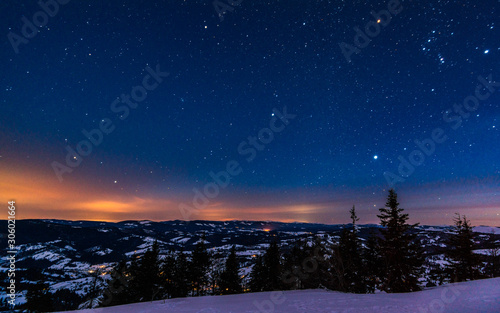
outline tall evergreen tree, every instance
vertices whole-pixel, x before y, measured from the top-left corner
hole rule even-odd
[[[408,214],[403,213],[404,209],[400,208],[395,190],[391,189],[387,198],[386,208],[379,208],[380,214],[378,216],[383,227],[381,230],[382,237],[380,241],[381,254],[384,260],[385,266],[385,277],[383,277],[381,288],[387,292],[408,292],[420,290],[418,280],[422,272],[422,268],[423,260],[421,248],[416,241],[416,235],[413,231],[418,224],[411,225],[407,223],[408,218]]]
[[[142,278],[146,281],[142,285],[144,292],[144,300],[151,301],[159,299],[158,295],[160,290],[161,281],[160,274],[161,270],[160,270],[159,247],[156,240],[151,248],[151,249],[146,252],[142,260],[141,266]]]
[[[350,211],[349,211],[351,215],[352,227],[343,229],[339,244],[339,251],[342,262],[345,288],[347,292],[362,293],[366,293],[367,289],[365,284],[362,254],[362,248],[358,234],[356,223],[359,219],[356,214],[354,205]]]
[[[140,270],[141,272],[140,265],[140,256],[134,254],[131,259],[130,265],[127,267],[128,277],[127,276],[128,282],[128,286],[125,291],[125,298],[127,299],[127,303],[132,303],[141,301],[141,295],[139,285],[140,287],[140,275],[141,277]]]
[[[192,259],[190,267],[190,274],[191,278],[193,295],[199,296],[204,294],[206,285],[208,284],[208,274],[207,272],[210,266],[210,256],[205,245],[205,237],[203,236],[197,244],[192,254]]]
[[[220,286],[222,294],[236,294],[242,292],[241,279],[239,272],[239,264],[237,259],[236,254],[235,246],[233,246],[227,259],[225,264],[225,268],[221,275]]]
[[[171,294],[172,298],[181,297],[186,297],[191,289],[191,276],[189,272],[190,268],[190,263],[187,259],[183,251],[179,251],[176,256],[174,269],[172,275],[172,289]]]
[[[331,254],[328,260],[330,269],[330,278],[327,284],[327,289],[345,292],[349,289],[348,288],[345,279],[345,270],[344,259],[343,259],[340,247],[340,243],[338,244],[333,244],[331,248]]]
[[[267,249],[265,253],[262,257],[258,257],[251,273],[251,280],[249,285],[252,292],[267,291],[280,290],[284,289],[283,276],[283,270],[280,250],[276,241],[273,241]]]
[[[159,298],[160,284],[160,269],[159,250],[158,243],[155,241],[151,248],[144,254],[138,263],[135,258],[132,262],[130,270],[132,277],[129,288],[130,296],[134,301],[132,302],[151,301]]]
[[[365,285],[367,289],[365,292],[372,293],[378,288],[380,280],[382,270],[382,258],[380,254],[379,239],[376,233],[372,230],[366,242],[366,249],[364,249],[363,263],[364,265],[364,275]]]
[[[312,289],[329,287],[330,275],[330,267],[325,258],[326,250],[319,237],[311,244],[306,241],[299,241],[290,251],[285,258],[283,268],[283,274],[282,278],[283,288],[290,289]]]
[[[283,290],[282,277],[282,266],[281,253],[277,243],[277,241],[273,241],[270,245],[265,254],[263,259],[263,263],[267,274],[264,281],[264,291]]]
[[[457,213],[454,220],[454,227],[453,234],[448,241],[449,250],[446,252],[450,264],[448,268],[448,275],[451,281],[456,282],[478,279],[480,276],[479,265],[480,267],[480,259],[473,251],[475,247],[473,236],[472,228],[469,220],[467,220],[466,216],[461,216]]]
[[[294,290],[299,289],[304,289],[306,285],[309,285],[310,276],[304,271],[303,266],[304,260],[310,257],[306,240],[301,240],[294,245],[290,251],[285,257],[284,264],[284,270],[282,280],[284,284],[286,289]],[[318,288],[316,287],[309,287],[312,288]]]
[[[174,253],[170,253],[162,260],[160,276],[161,280],[161,291],[162,297],[168,299],[173,297],[174,291],[174,279],[176,263],[176,259]]]
[[[258,255],[260,256],[257,256],[256,261],[254,265],[250,274],[251,278],[249,283],[249,287],[252,293],[253,292],[259,292],[264,290],[264,286],[266,278],[267,272],[263,262],[263,256]]]
[[[211,255],[211,259],[209,273],[209,288],[211,292],[210,295],[218,295],[222,294],[221,287],[221,276],[225,269],[226,263],[224,259],[223,254],[219,251],[214,251]]]

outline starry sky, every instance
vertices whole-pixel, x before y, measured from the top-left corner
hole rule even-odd
[[[427,224],[451,224],[454,212],[465,213],[474,225],[500,225],[500,85],[500,4],[497,0],[471,1],[280,1],[220,0],[217,10],[211,1],[47,1],[47,15],[36,1],[3,0],[0,5],[0,63],[0,199],[17,201],[17,218],[49,218],[117,221],[131,219],[167,220],[178,219],[232,220],[236,219],[341,223],[348,222],[350,207],[355,204],[362,223],[377,223],[378,208],[384,206],[388,188],[394,187],[412,222]],[[79,146],[87,155],[69,155],[92,129],[99,145]],[[214,178],[220,171],[231,172],[229,184]],[[391,17],[376,14],[384,9]]]

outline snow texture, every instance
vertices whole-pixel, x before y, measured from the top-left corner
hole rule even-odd
[[[266,292],[224,296],[212,296],[188,298],[179,298],[170,300],[141,303],[98,309],[77,311],[81,313],[110,313],[114,312],[129,313],[151,313],[155,312],[198,313],[303,313],[346,313],[350,312],[363,313],[367,312],[394,313],[452,312],[457,313],[500,313],[500,278],[491,279],[459,283],[436,287],[419,292],[400,294],[388,294],[384,293],[372,294],[350,294],[320,290],[310,290],[275,292]]]
[[[500,227],[481,226],[480,226],[476,226],[478,227],[473,227],[473,230],[474,232],[492,234],[500,234]]]

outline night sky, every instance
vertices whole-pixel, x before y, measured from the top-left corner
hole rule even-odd
[[[473,224],[500,225],[500,83],[500,31],[500,3],[496,0],[472,1],[292,1],[219,1],[223,3],[241,3],[219,16],[211,1],[66,1],[46,8],[52,16],[44,13],[36,1],[3,0],[0,5],[0,28],[4,36],[0,43],[0,200],[17,200],[17,218],[43,218],[105,220],[147,219],[152,220],[191,219],[224,220],[236,219],[347,223],[350,207],[355,204],[362,223],[377,223],[378,208],[384,206],[388,188],[394,187],[412,222],[427,224],[451,224],[454,212],[466,214]],[[93,131],[95,144],[78,146],[86,155],[66,155],[87,137],[82,133]],[[230,184],[220,181],[216,191],[213,176],[230,167]],[[389,8],[397,15],[371,15]]]

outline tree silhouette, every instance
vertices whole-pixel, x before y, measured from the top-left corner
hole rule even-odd
[[[204,289],[208,282],[208,277],[207,272],[209,268],[210,264],[210,256],[206,248],[204,241],[205,241],[205,237],[203,235],[200,241],[196,245],[195,249],[192,254],[192,260],[190,266],[190,276],[192,284],[192,290],[194,295],[199,296],[204,294]]]
[[[382,266],[383,260],[380,254],[379,239],[376,233],[372,230],[366,242],[366,249],[364,249],[363,263],[364,267],[364,275],[365,285],[367,289],[366,292],[371,293],[375,291],[378,286],[380,282],[380,277],[382,277]]]
[[[185,255],[183,251],[177,253],[175,265],[173,272],[172,281],[172,298],[179,297],[186,297],[191,289],[191,281],[189,272],[190,268],[190,264]]]
[[[448,268],[448,276],[452,282],[457,282],[476,279],[480,277],[479,267],[480,263],[479,257],[473,252],[475,245],[473,238],[472,228],[469,220],[467,220],[466,216],[461,216],[457,212],[454,221],[453,235],[449,238],[448,242],[449,249],[446,254],[450,264]]]
[[[339,252],[342,259],[343,273],[344,277],[343,278],[345,291],[357,293],[366,293],[367,289],[365,284],[362,254],[362,247],[358,235],[358,231],[356,227],[356,223],[359,219],[356,214],[354,205],[350,211],[349,210],[352,223],[352,227],[343,229],[339,244]]]
[[[256,261],[253,267],[250,276],[251,274],[251,279],[249,283],[249,287],[252,293],[253,292],[259,292],[264,290],[264,286],[266,278],[267,272],[263,262],[263,257],[259,255],[258,257],[257,255]]]
[[[403,213],[404,209],[400,208],[395,190],[391,189],[387,198],[386,208],[381,208],[379,218],[383,227],[381,230],[382,237],[380,241],[380,251],[385,264],[385,276],[380,287],[387,292],[407,292],[420,290],[418,280],[422,272],[422,268],[423,260],[421,248],[416,241],[416,236],[414,233],[414,229],[418,224],[411,225],[407,223],[408,218],[408,214]]]
[[[53,304],[52,295],[49,291],[49,286],[45,283],[40,281],[35,284],[31,284],[28,288],[26,298],[27,302],[24,307],[30,312],[49,312],[53,310]]]
[[[239,274],[239,264],[237,259],[236,254],[235,246],[232,246],[230,253],[227,259],[225,264],[225,268],[221,275],[220,286],[222,294],[236,294],[242,292],[241,282],[241,278]]]

